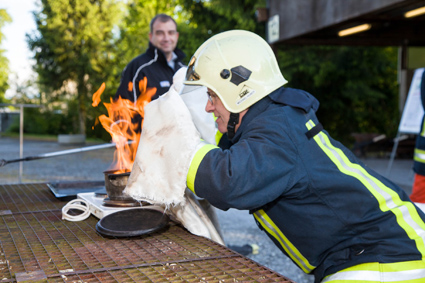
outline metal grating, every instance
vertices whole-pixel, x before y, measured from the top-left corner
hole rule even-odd
[[[0,185],[0,215],[2,214],[1,211],[8,210],[12,212],[28,212],[48,210],[61,210],[65,203],[57,200],[46,184],[40,183],[34,184],[5,185]]]
[[[179,225],[173,225],[162,231],[146,236],[127,238],[104,238],[94,230],[98,219],[92,216],[86,220],[78,222],[65,221],[61,219],[61,207],[66,203],[56,200],[44,184],[0,185],[0,282],[168,282],[293,282],[279,274],[208,239],[192,235]]]

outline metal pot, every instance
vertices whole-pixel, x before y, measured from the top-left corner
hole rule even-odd
[[[112,173],[115,171],[104,171],[105,177],[105,186],[107,194],[110,200],[124,201],[128,201],[133,200],[130,196],[124,194],[123,191],[125,188],[127,184],[128,179],[130,175],[130,172],[129,172],[117,174]]]

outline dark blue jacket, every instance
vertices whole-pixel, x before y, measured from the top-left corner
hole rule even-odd
[[[168,64],[165,56],[162,51],[155,47],[149,42],[149,46],[145,53],[142,54],[133,59],[125,68],[122,73],[120,85],[116,93],[115,98],[120,97],[134,101],[134,96],[139,97],[140,93],[138,87],[134,88],[134,86],[138,86],[140,81],[145,77],[147,78],[147,87],[149,88],[153,87],[157,88],[156,95],[151,99],[153,100],[168,91],[173,82],[173,77],[176,71],[185,65],[181,62],[185,55],[180,49],[176,48],[174,52],[177,56],[173,70]],[[133,85],[133,90],[129,90],[129,83]]]
[[[425,254],[424,236],[425,216],[410,200],[402,189],[364,165],[344,146],[330,137],[326,131],[321,129],[315,112],[320,104],[313,96],[304,91],[282,87],[252,106],[245,115],[228,149],[206,146],[197,152],[192,162],[188,177],[188,185],[198,196],[206,199],[213,205],[224,210],[231,208],[250,210],[260,228],[264,230],[280,249],[294,261],[303,271],[314,274],[317,282],[328,275],[357,264],[369,262],[392,262],[422,260]]]

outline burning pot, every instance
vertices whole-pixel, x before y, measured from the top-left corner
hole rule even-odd
[[[130,176],[130,172],[115,174],[114,171],[104,171],[105,179],[105,186],[108,197],[104,201],[104,205],[117,206],[138,206],[141,204],[129,196],[123,193],[123,191],[126,187],[129,176]]]

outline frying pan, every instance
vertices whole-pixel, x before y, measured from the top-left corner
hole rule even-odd
[[[102,218],[96,225],[97,232],[104,236],[113,237],[130,237],[143,235],[155,232],[167,227],[168,227],[170,220],[169,216],[159,209],[152,207],[140,207],[138,208],[122,210],[110,214]]]

